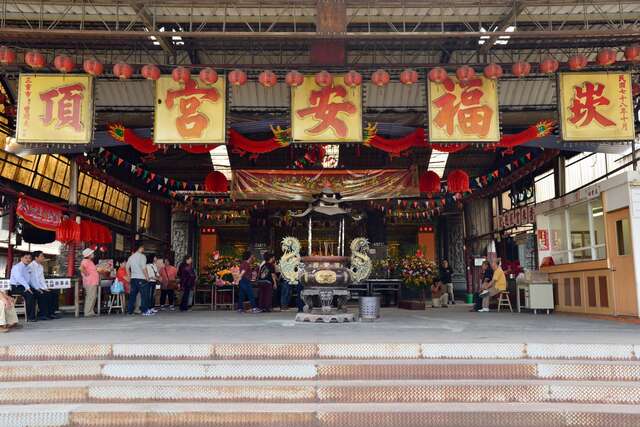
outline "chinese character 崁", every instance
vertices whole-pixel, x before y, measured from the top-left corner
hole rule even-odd
[[[594,120],[601,125],[606,127],[615,126],[615,123],[597,111],[597,106],[606,106],[610,104],[610,100],[602,95],[606,86],[601,83],[584,82],[581,86],[574,87],[575,92],[570,109],[572,115],[568,120],[578,127],[583,127],[588,125]]]

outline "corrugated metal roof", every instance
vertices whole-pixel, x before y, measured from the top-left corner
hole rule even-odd
[[[547,106],[555,105],[556,93],[556,82],[555,78],[540,78],[538,79],[507,79],[499,81],[499,105],[502,107],[514,107]]]
[[[364,84],[364,104],[366,108],[382,108],[405,107],[413,109],[424,109],[426,105],[426,94],[424,80],[420,83],[411,85],[407,85],[397,82],[391,82],[385,87],[377,87],[369,82]]]
[[[98,79],[96,85],[95,91],[96,97],[95,103],[96,107],[109,108],[133,108],[137,107],[152,108],[154,105],[154,86],[153,82],[146,80],[102,80]]]
[[[255,81],[250,81],[241,87],[232,87],[230,90],[230,106],[235,109],[252,108],[252,109],[259,108],[288,108],[290,104],[290,91],[288,86],[282,82],[271,88],[265,88]]]

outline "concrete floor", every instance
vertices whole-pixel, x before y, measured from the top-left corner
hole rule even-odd
[[[86,319],[67,316],[58,320],[25,324],[25,328],[1,335],[0,344],[87,343],[391,343],[468,342],[519,343],[530,342],[553,343],[593,343],[640,344],[640,325],[609,320],[600,320],[577,315],[516,313],[471,313],[468,306],[459,304],[454,307],[416,311],[401,310],[393,308],[382,309],[381,319],[372,323],[332,324],[301,324],[294,321],[295,314],[293,310],[281,313],[247,314],[225,311],[162,312],[153,317],[113,315]]]

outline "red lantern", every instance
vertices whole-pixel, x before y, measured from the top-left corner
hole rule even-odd
[[[440,185],[440,178],[437,173],[431,171],[427,171],[420,176],[419,183],[420,192],[430,194],[436,193],[440,193],[441,190]]]
[[[143,66],[141,70],[141,74],[145,79],[150,80],[154,80],[154,81],[159,79],[161,74],[160,70],[156,65],[152,64],[147,64]]]
[[[229,83],[233,86],[241,86],[247,83],[247,76],[245,72],[241,70],[237,69],[235,69],[229,73],[228,78]]]
[[[75,66],[75,64],[72,58],[66,55],[57,55],[54,60],[54,67],[60,72],[64,73],[68,73],[72,71]]]
[[[113,67],[113,74],[120,79],[129,79],[133,74],[133,67],[130,65],[126,63],[121,62],[116,64]]]
[[[498,64],[494,63],[490,63],[484,68],[483,73],[485,77],[492,80],[496,80],[502,77],[503,75],[503,71],[502,67]]]
[[[177,82],[185,83],[189,81],[191,78],[191,70],[185,67],[180,66],[175,68],[172,72],[172,79]]]
[[[33,50],[25,54],[25,61],[29,67],[33,69],[38,70],[44,67],[46,62],[44,55],[37,51]]]
[[[204,183],[205,191],[219,193],[223,193],[228,191],[228,182],[224,174],[218,171],[215,171],[208,174],[205,179]]]
[[[390,79],[389,73],[384,70],[380,69],[379,69],[373,73],[371,77],[371,80],[373,84],[379,87],[381,87],[385,86],[389,83]]]
[[[351,70],[345,74],[344,79],[345,84],[350,87],[353,88],[357,87],[361,85],[363,80],[361,74],[354,70]]]
[[[583,55],[579,54],[571,57],[568,61],[569,68],[573,71],[577,71],[581,70],[587,66],[588,62],[587,58]]]
[[[14,63],[16,59],[16,54],[14,50],[6,46],[0,46],[0,63],[3,65],[9,65]]]
[[[603,49],[597,54],[596,61],[599,65],[604,66],[610,66],[616,62],[616,52],[612,49],[606,48]]]
[[[546,58],[540,63],[539,68],[542,73],[546,74],[550,74],[554,73],[558,70],[559,66],[559,62],[553,58]]]
[[[400,74],[400,82],[406,85],[410,85],[415,84],[418,80],[419,77],[417,72],[415,70],[411,69],[404,69]]]
[[[469,184],[469,177],[467,173],[459,169],[457,169],[450,172],[447,177],[447,188],[449,192],[456,193],[462,193],[470,191]]]
[[[333,84],[333,79],[332,75],[328,72],[323,70],[323,71],[318,72],[315,76],[315,81],[318,86],[323,87],[329,86]]]
[[[275,73],[270,70],[265,70],[260,73],[258,77],[258,81],[263,87],[270,88],[276,85],[277,83],[277,77]]]
[[[435,83],[443,83],[448,77],[448,75],[445,69],[441,67],[436,67],[432,69],[429,72],[428,76],[429,80]]]
[[[634,97],[638,97],[636,96],[640,95],[640,84],[638,83],[633,83],[632,86],[632,96]]]
[[[294,88],[300,86],[304,83],[304,76],[299,72],[295,70],[293,70],[288,72],[285,78],[285,81],[287,85]]]
[[[466,82],[472,79],[475,75],[475,70],[469,66],[465,65],[463,65],[456,70],[456,76],[460,82]]]
[[[636,62],[640,61],[640,45],[633,45],[628,47],[627,47],[624,52],[625,59],[628,61],[632,62]],[[1,58],[0,61],[1,63]]]
[[[209,67],[206,67],[200,71],[199,76],[200,80],[205,83],[211,85],[215,84],[218,80],[218,76],[217,72],[213,69]]]
[[[525,61],[518,61],[512,65],[512,73],[517,77],[525,77],[530,74],[531,68],[531,64]]]
[[[83,68],[86,73],[91,75],[94,76],[98,76],[102,74],[104,70],[104,68],[103,64],[99,61],[95,59],[88,59],[83,62]]]

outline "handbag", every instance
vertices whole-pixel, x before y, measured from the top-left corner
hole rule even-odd
[[[119,294],[124,293],[124,286],[122,282],[117,279],[115,279],[112,284],[110,288],[111,295],[112,294]]]

